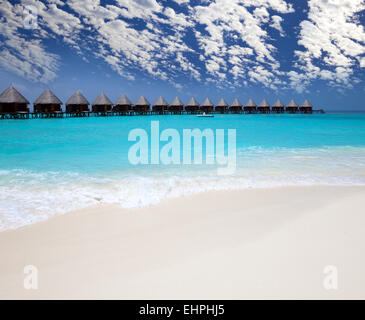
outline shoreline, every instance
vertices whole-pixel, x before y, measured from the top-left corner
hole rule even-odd
[[[167,199],[154,206],[123,210],[115,205],[103,205],[55,216],[45,221],[19,228],[0,232],[0,299],[79,299],[245,299],[257,298],[286,299],[360,299],[365,297],[365,276],[361,273],[365,266],[365,237],[363,230],[365,219],[362,213],[365,202],[365,186],[306,186],[302,187],[282,187],[233,191],[211,191],[195,195]],[[339,289],[334,291],[328,291],[323,288],[323,268],[328,265],[338,265]],[[25,290],[23,284],[23,268],[27,265],[33,265],[38,267],[39,290]]]
[[[291,188],[313,188],[317,187],[324,188],[365,188],[365,184],[359,183],[354,183],[348,184],[344,183],[340,184],[334,184],[320,183],[318,184],[304,184],[282,185],[260,186],[237,188],[235,187],[231,189],[229,188],[198,190],[190,191],[190,193],[182,193],[167,195],[164,198],[160,199],[156,202],[152,202],[136,206],[126,207],[116,203],[112,203],[102,202],[83,207],[75,210],[70,209],[65,211],[48,215],[43,218],[35,216],[35,221],[30,223],[24,223],[20,225],[12,227],[8,227],[3,229],[0,228],[0,234],[9,231],[14,231],[34,225],[46,222],[56,217],[92,210],[90,211],[100,208],[101,211],[103,207],[112,207],[116,210],[130,211],[142,209],[148,209],[157,206],[166,201],[177,200],[181,198],[192,197],[197,197],[202,194],[211,193],[221,193],[242,192],[254,190],[270,190]]]

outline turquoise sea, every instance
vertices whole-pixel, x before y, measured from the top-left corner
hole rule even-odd
[[[125,208],[153,205],[168,197],[176,197],[211,190],[225,190],[296,185],[328,184],[333,185],[365,185],[365,114],[333,114],[283,115],[217,115],[213,118],[198,118],[192,115],[72,118],[68,119],[0,120],[0,230],[14,228],[46,219],[51,215],[62,213],[102,203],[116,203]],[[128,159],[128,150],[135,142],[127,141],[130,130],[141,128],[149,132],[151,121],[159,121],[161,131],[170,128],[177,129],[180,133],[184,129],[236,129],[237,139],[237,168],[233,175],[217,176],[217,165],[131,165]]]

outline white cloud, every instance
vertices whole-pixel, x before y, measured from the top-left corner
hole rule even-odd
[[[1,50],[0,65],[26,78],[36,81],[46,82],[55,79],[61,59],[54,53],[47,51],[44,40],[51,38],[62,41],[76,51],[85,62],[91,53],[106,62],[114,71],[133,81],[136,69],[177,86],[177,79],[183,74],[195,80],[213,83],[218,87],[248,86],[250,81],[274,90],[288,87],[286,81],[299,92],[304,92],[313,80],[319,79],[337,87],[349,87],[358,80],[352,77],[356,67],[365,68],[365,30],[355,15],[365,8],[364,0],[309,0],[308,18],[301,22],[298,43],[303,49],[294,52],[293,68],[287,72],[282,71],[280,64],[281,53],[275,38],[286,35],[282,25],[287,15],[294,12],[293,6],[285,0],[202,0],[198,6],[187,0],[174,0],[175,4],[171,8],[171,2],[159,0],[117,0],[102,4],[101,0],[42,0],[19,0],[24,3],[38,7],[38,28],[26,36],[23,27],[23,6],[1,0],[0,15],[0,31],[4,39]]]
[[[359,57],[360,66],[361,68],[365,68],[365,57]]]
[[[0,7],[0,33],[5,40],[2,44],[2,48],[0,52],[0,63],[4,68],[14,72],[18,75],[33,81],[38,81],[46,83],[54,79],[58,68],[59,57],[55,54],[46,51],[40,40],[36,38],[28,39],[21,34],[25,30],[23,24],[24,20],[23,13],[24,7],[21,5],[12,5],[6,1]],[[43,34],[40,30],[38,33]]]
[[[303,51],[295,51],[298,58],[298,68],[310,79],[319,79],[331,80],[330,84],[334,86],[342,85],[347,86],[351,86],[350,79],[354,72],[355,66],[365,67],[365,62],[361,56],[365,54],[365,33],[364,28],[357,20],[357,13],[365,9],[365,2],[362,0],[310,0],[308,4],[309,6],[308,20],[303,21],[300,25],[301,29],[298,43],[306,49]],[[295,88],[297,84],[295,80],[292,84]]]
[[[196,30],[196,35],[200,48],[203,52],[207,72],[214,76],[220,75],[216,79],[221,82],[222,78],[221,73],[226,73],[227,69],[232,75],[237,84],[240,77],[243,80],[247,74],[254,81],[270,87],[272,86],[267,77],[275,78],[275,71],[279,65],[273,54],[277,50],[270,41],[270,38],[265,28],[270,21],[270,15],[268,9],[284,14],[293,12],[292,6],[281,0],[268,0],[259,2],[248,0],[243,1],[239,0],[217,0],[209,3],[207,6],[198,6],[193,8],[194,12],[194,20],[205,26],[206,35]],[[275,27],[280,22],[278,18],[273,18],[276,23]],[[253,70],[257,70],[260,73],[255,75]],[[251,12],[253,6],[257,7]]]
[[[160,78],[164,80],[168,79],[168,71],[171,60],[175,59],[178,64],[181,60],[181,70],[189,71],[193,77],[197,78],[196,71],[193,66],[186,67],[186,62],[178,58],[177,53],[193,51],[182,41],[185,28],[192,25],[184,14],[176,14],[172,8],[164,8],[154,0],[129,0],[117,1],[118,6],[112,6],[108,5],[104,7],[100,5],[100,1],[94,0],[86,0],[83,2],[72,0],[67,4],[80,15],[84,20],[98,35],[99,46],[102,48],[99,54],[107,62],[112,64],[113,69],[117,71],[124,77],[126,67],[139,67],[153,76]],[[137,30],[128,22],[122,18],[133,19],[131,18],[143,19],[147,24],[147,29]],[[161,30],[161,26],[169,29],[169,35],[165,35]],[[110,50],[116,59],[110,59]],[[162,18],[160,14],[164,14],[166,18]]]
[[[175,2],[180,5],[186,4],[190,2],[190,0],[172,0]]]
[[[281,25],[281,24],[283,20],[283,18],[279,16],[275,15],[271,17],[272,19],[272,24],[270,26],[275,29],[279,31],[281,36],[284,36],[284,31]]]

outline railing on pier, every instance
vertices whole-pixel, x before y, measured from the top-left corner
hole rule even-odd
[[[122,116],[157,115],[195,115],[202,114],[204,111],[196,111],[192,112],[186,111],[158,111],[136,112],[132,111],[124,112],[109,111],[107,112],[44,112],[40,113],[30,112],[20,112],[4,113],[0,113],[0,119],[41,119],[62,118],[97,117],[109,117]],[[210,114],[289,114],[289,112],[276,112],[270,111],[269,113],[253,112],[248,112],[241,110],[243,111],[227,111],[223,112],[217,111],[207,112]],[[300,111],[293,113],[298,114],[325,113],[323,109],[305,113]]]

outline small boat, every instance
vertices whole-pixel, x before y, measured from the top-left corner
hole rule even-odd
[[[205,117],[212,118],[215,116],[211,114],[207,114],[204,112],[203,114],[199,115],[196,116],[199,117]]]

